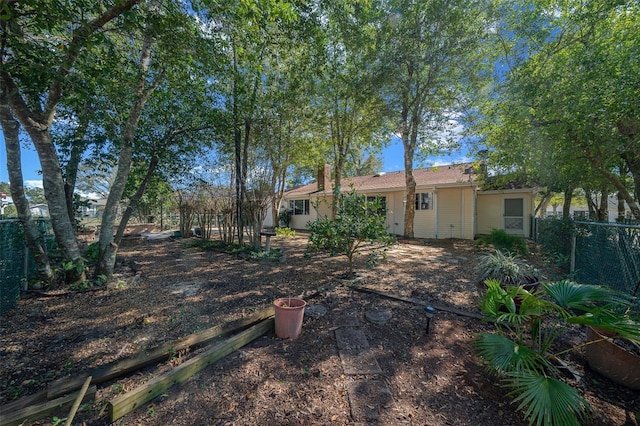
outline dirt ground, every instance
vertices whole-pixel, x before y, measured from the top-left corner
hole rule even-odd
[[[269,306],[278,297],[294,296],[324,288],[319,294],[306,299],[308,305],[326,307],[325,315],[305,316],[302,333],[297,340],[280,340],[271,331],[116,421],[115,425],[311,425],[340,424],[445,425],[526,425],[494,377],[489,376],[470,348],[473,335],[491,327],[474,318],[437,310],[427,334],[424,307],[350,289],[340,279],[346,268],[346,258],[319,255],[304,258],[305,236],[272,239],[272,247],[283,250],[282,262],[253,261],[222,252],[184,248],[182,240],[147,241],[120,249],[116,279],[108,288],[81,293],[26,296],[0,320],[0,404],[5,404],[14,399],[40,391],[54,379],[82,374],[87,370],[231,320],[235,320]],[[402,243],[391,250],[387,260],[370,269],[359,263],[362,286],[478,314],[479,294],[472,275],[479,250],[469,241],[451,240]],[[568,358],[571,366],[582,378],[577,384],[594,411],[589,425],[638,425],[640,394],[614,384],[586,368],[581,351]],[[171,360],[99,386],[94,404],[83,406],[73,424],[102,425],[109,424],[104,408],[109,400],[178,365],[204,349],[176,354]],[[354,314],[382,371],[376,376],[345,374],[336,340],[336,322],[346,315]],[[377,420],[363,422],[357,418],[350,394],[354,384],[374,379],[389,389],[367,408],[384,414]],[[389,312],[393,317],[383,326],[368,321],[366,312]],[[576,328],[569,339],[582,339],[586,332]],[[31,424],[56,424],[52,417]]]

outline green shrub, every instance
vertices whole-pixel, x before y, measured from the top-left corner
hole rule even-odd
[[[86,259],[87,263],[89,266],[93,266],[97,264],[98,260],[99,250],[98,242],[93,242],[88,246],[84,253],[84,258]]]
[[[505,252],[514,252],[524,256],[530,254],[526,240],[520,236],[508,234],[505,230],[499,229],[493,229],[490,234],[482,236],[476,242],[476,246],[492,246],[496,249]]]
[[[286,209],[279,213],[278,218],[278,225],[283,227],[284,228],[288,228],[290,225],[292,217],[292,213],[293,213],[291,209]]]
[[[348,258],[348,277],[353,278],[354,274],[353,265],[354,257],[359,254],[368,254],[368,264],[373,265],[386,254],[386,250],[396,242],[394,237],[387,232],[385,222],[385,214],[378,214],[384,210],[381,200],[377,198],[368,202],[366,197],[359,194],[353,189],[349,192],[337,195],[337,210],[335,219],[321,218],[308,223],[309,234],[309,241],[307,252],[321,251],[328,252],[331,256],[344,255]]]
[[[561,268],[565,273],[569,272],[572,236],[576,231],[575,226],[572,220],[568,218],[543,218],[537,219],[538,227],[538,232],[536,238],[536,242],[540,245],[542,252],[548,256],[555,266]]]
[[[251,253],[250,257],[252,260],[265,261],[279,261],[282,257],[282,252],[278,249],[271,249],[268,253],[264,250],[260,249]]]
[[[296,235],[296,231],[287,227],[279,227],[275,228],[276,235],[280,237],[295,237]]]

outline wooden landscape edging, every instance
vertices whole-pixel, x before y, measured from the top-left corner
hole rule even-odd
[[[175,384],[181,383],[219,359],[240,348],[272,329],[274,325],[274,319],[267,319],[232,337],[211,347],[203,353],[183,363],[167,373],[157,377],[129,392],[119,396],[110,401],[108,406],[111,423],[164,392]]]
[[[129,358],[113,362],[89,371],[80,376],[73,378],[64,378],[51,382],[47,388],[47,399],[52,399],[81,388],[87,376],[92,376],[91,384],[100,384],[112,379],[137,370],[162,360],[168,358],[177,351],[208,343],[217,338],[227,336],[274,315],[274,307],[270,307],[241,319],[218,325],[198,333],[192,334],[182,340],[166,343],[148,353],[144,350]]]
[[[5,413],[12,412],[23,409],[25,407],[33,405],[47,400],[47,390],[42,390],[34,394],[26,396],[8,403],[4,405],[0,406],[0,414]]]
[[[79,396],[80,392],[75,393],[42,403],[26,407],[19,410],[5,413],[0,413],[0,425],[5,426],[11,426],[20,425],[28,421],[40,419],[50,414],[68,407],[72,405]],[[97,389],[95,385],[88,388],[82,400],[94,399]]]
[[[434,309],[449,312],[458,315],[482,320],[486,318],[482,315],[477,313],[466,311],[459,309],[436,304],[429,303],[422,300],[410,297],[406,297],[368,288],[353,284],[346,284],[347,287],[357,291],[375,294],[388,298],[422,306],[432,306]]]

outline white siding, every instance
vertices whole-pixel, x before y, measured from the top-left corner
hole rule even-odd
[[[437,238],[452,238],[473,239],[474,233],[474,208],[473,189],[467,187],[463,188],[439,188],[437,191],[437,199],[436,203],[437,211]]]
[[[414,236],[417,238],[436,238],[435,227],[436,209],[432,209],[430,210],[416,210],[414,220]]]

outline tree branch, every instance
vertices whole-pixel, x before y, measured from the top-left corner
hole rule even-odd
[[[80,27],[73,32],[73,36],[63,60],[56,72],[56,76],[49,90],[48,97],[43,112],[43,125],[50,126],[53,120],[56,107],[62,96],[63,83],[78,57],[88,38],[90,36],[109,22],[132,8],[137,4],[145,0],[127,0],[114,5],[102,14],[93,20]]]

